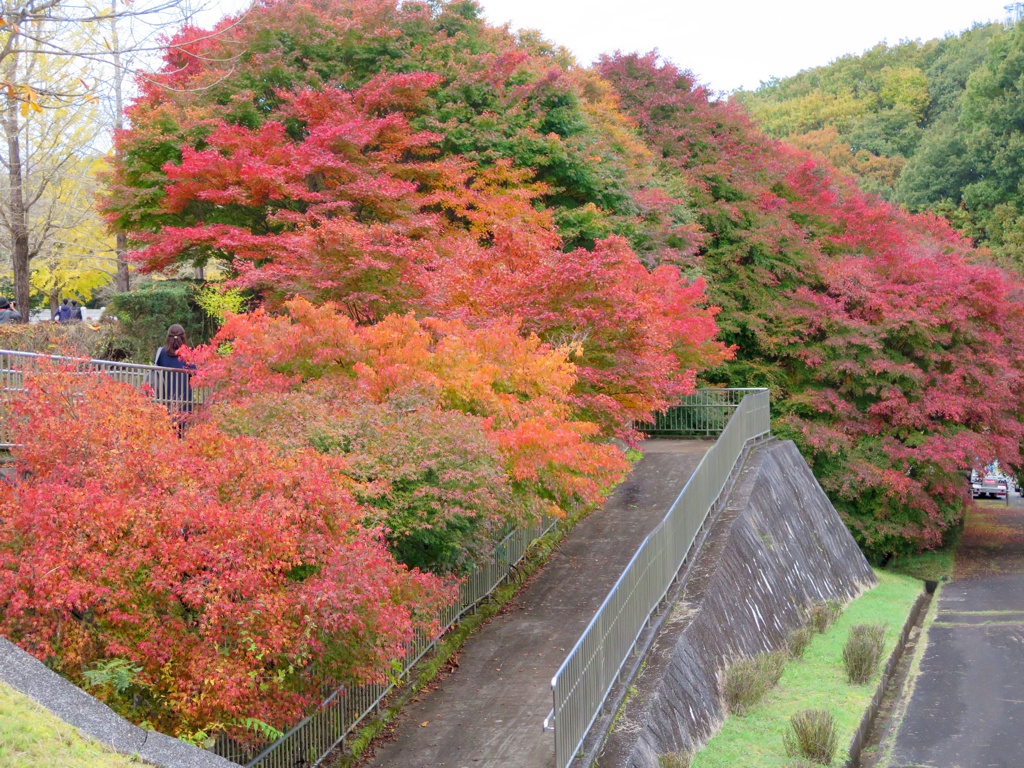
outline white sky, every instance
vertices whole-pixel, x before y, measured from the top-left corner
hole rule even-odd
[[[773,2],[705,0],[481,0],[487,20],[498,25],[510,22],[512,29],[539,29],[544,37],[571,50],[586,65],[603,52],[647,52],[655,48],[680,67],[693,71],[699,81],[721,91],[755,87],[772,77],[785,77],[812,67],[826,64],[847,53],[860,53],[881,41],[895,43],[905,39],[927,40],[968,29],[976,22],[1005,19],[1008,0],[863,0],[841,3],[830,0],[777,0]]]
[[[755,87],[772,77],[786,77],[805,69],[825,64],[845,54],[858,54],[880,42],[896,43],[902,40],[927,40],[968,29],[976,22],[1003,21],[1010,0],[859,0],[843,3],[832,0],[776,0],[769,2],[750,0],[479,0],[492,24],[510,23],[512,29],[538,29],[546,39],[570,49],[582,64],[589,64],[601,53],[659,50],[662,56],[693,72],[700,82],[722,92]],[[246,0],[208,0],[207,10],[199,15],[200,24],[210,25],[223,15],[249,5]]]

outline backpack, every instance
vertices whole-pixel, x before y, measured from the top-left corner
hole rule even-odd
[[[71,309],[71,319],[74,320],[79,320],[79,321],[83,319],[82,309],[79,305]]]
[[[59,322],[66,322],[71,319],[71,310],[70,306],[66,304],[61,304],[58,309],[58,318]]]

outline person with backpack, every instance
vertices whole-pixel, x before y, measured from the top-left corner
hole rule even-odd
[[[16,322],[21,320],[21,315],[11,303],[7,299],[0,297],[0,324],[7,324]]]
[[[153,364],[156,367],[169,370],[154,371],[151,382],[157,399],[165,402],[170,409],[190,414],[193,408],[193,395],[190,381],[191,373],[196,367],[180,358],[179,353],[186,345],[185,329],[180,324],[173,324],[168,329],[165,344],[156,351]]]
[[[71,308],[68,304],[68,299],[64,299],[62,304],[58,308],[55,319],[57,322],[64,323],[70,322],[71,316]]]
[[[70,320],[74,322],[81,322],[83,318],[82,308],[76,300],[72,300],[71,303],[70,316]]]

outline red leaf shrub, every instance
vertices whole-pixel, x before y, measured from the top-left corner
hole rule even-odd
[[[208,417],[232,434],[258,435],[291,452],[311,447],[338,457],[340,470],[351,478],[358,497],[375,510],[365,519],[384,524],[393,550],[407,563],[442,571],[457,568],[490,544],[496,531],[546,513],[560,515],[583,504],[598,503],[629,467],[620,449],[600,441],[597,425],[573,419],[575,369],[566,351],[554,349],[533,336],[524,337],[514,321],[497,321],[483,328],[471,328],[460,322],[392,316],[375,325],[361,327],[331,304],[316,307],[298,298],[286,304],[287,316],[273,316],[261,310],[229,318],[212,344],[193,352],[200,369],[195,382],[211,389]]]
[[[224,433],[212,424],[195,425],[182,440],[167,412],[130,388],[99,376],[48,370],[27,380],[27,393],[14,405],[22,445],[15,450],[21,481],[0,484],[0,632],[80,684],[94,665],[122,659],[134,670],[128,686],[99,692],[126,715],[139,714],[160,730],[187,737],[222,728],[242,739],[248,717],[279,725],[295,720],[320,699],[324,683],[378,679],[417,629],[431,630],[438,607],[451,597],[451,589],[435,577],[397,566],[378,531],[361,524],[366,511],[354,500],[336,460],[305,449],[285,455],[260,439]]]

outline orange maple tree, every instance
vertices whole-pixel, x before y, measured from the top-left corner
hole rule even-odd
[[[212,424],[194,425],[182,440],[169,413],[132,388],[100,376],[48,369],[26,379],[26,393],[13,404],[20,444],[14,451],[22,481],[0,484],[0,632],[83,686],[114,664],[122,673],[119,685],[104,684],[92,689],[121,711],[169,733],[192,738],[221,729],[242,740],[253,737],[246,727],[255,720],[281,725],[301,716],[321,700],[326,683],[379,681],[416,630],[432,631],[439,608],[453,596],[450,583],[395,563],[380,529],[364,524],[365,515],[336,459],[308,449],[285,454],[259,439],[225,433]]]

